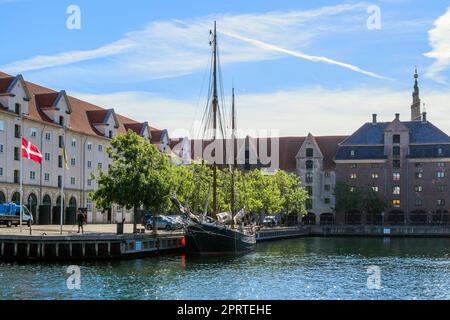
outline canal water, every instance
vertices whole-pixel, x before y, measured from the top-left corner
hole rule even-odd
[[[262,243],[258,243],[256,251],[247,255],[232,257],[194,257],[182,255],[170,255],[133,260],[80,263],[80,289],[69,289],[67,285],[69,263],[46,264],[28,263],[24,264],[10,263],[0,263],[0,299],[450,299],[450,239],[394,238],[302,238]],[[69,281],[70,287],[77,282]]]

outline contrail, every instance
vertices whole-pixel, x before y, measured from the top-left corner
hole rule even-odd
[[[331,59],[326,57],[309,55],[301,52],[287,49],[270,44],[254,39],[248,38],[238,35],[229,32],[221,31],[221,33],[233,38],[246,42],[264,49],[281,52],[296,57],[314,62],[322,62],[326,63],[340,66],[362,74],[364,74],[375,78],[387,80],[392,80],[391,78],[385,77],[369,71],[364,70],[356,66],[346,63]]]

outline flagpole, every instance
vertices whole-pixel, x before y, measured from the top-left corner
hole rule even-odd
[[[61,151],[62,153],[62,174],[61,185],[61,189],[60,216],[60,234],[64,233],[63,232],[63,218],[64,198],[64,190],[65,170],[64,165],[65,167],[65,131],[63,126],[62,145]]]
[[[23,146],[22,142],[23,136],[23,114],[21,109],[21,107],[19,111],[20,113],[20,126],[21,132],[20,147],[20,151],[19,155],[20,157],[20,215],[19,220],[20,218],[19,224],[20,228],[20,232],[22,232],[22,227],[23,207],[23,175],[24,177],[23,168],[23,159],[22,150]]]

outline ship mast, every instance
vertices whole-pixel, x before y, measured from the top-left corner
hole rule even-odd
[[[217,128],[217,116],[218,102],[217,79],[217,45],[216,24],[216,20],[214,23],[213,42],[212,40],[213,50],[213,98],[212,102],[213,112],[213,144],[216,140]],[[217,207],[217,167],[214,155],[213,170],[213,213],[215,216],[218,212]]]
[[[234,182],[235,184],[235,158],[236,160],[235,153],[235,107],[234,100],[235,102],[234,91],[234,86],[232,89],[232,149],[232,155],[233,157],[231,169],[231,212],[233,217],[235,213],[235,187]]]

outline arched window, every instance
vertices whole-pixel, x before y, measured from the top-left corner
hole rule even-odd
[[[75,197],[71,197],[69,201],[69,207],[74,207],[76,208],[77,206],[76,199]]]
[[[56,206],[61,206],[61,196],[58,196],[56,202]],[[64,201],[63,203],[63,207],[65,205]]]
[[[51,198],[47,193],[43,198],[42,204],[44,205],[48,205],[51,206]]]
[[[27,203],[28,207],[31,208],[32,206],[36,206],[37,204],[37,196],[33,193],[32,193],[28,196]]]
[[[0,204],[4,203],[6,202],[6,198],[4,193],[1,191],[0,192]]]
[[[10,200],[16,204],[20,204],[20,194],[19,192],[15,192],[12,197],[12,200]]]

